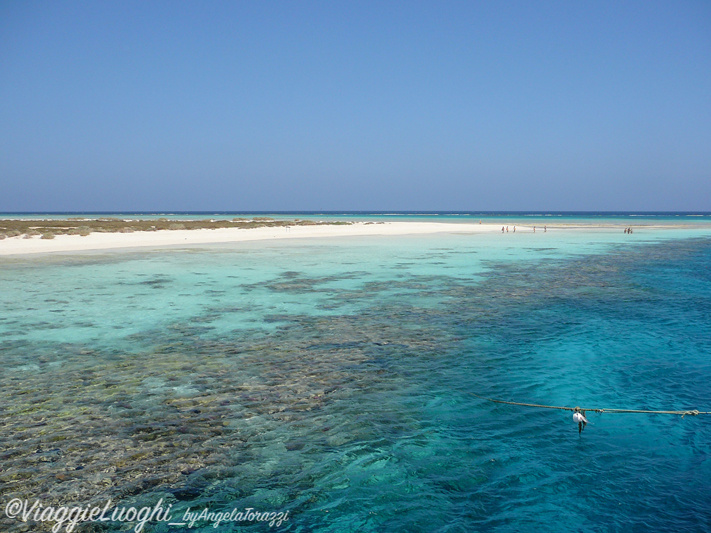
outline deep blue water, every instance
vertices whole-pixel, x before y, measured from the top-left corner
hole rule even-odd
[[[588,413],[590,423],[580,436],[569,412],[490,403],[472,395],[551,405],[662,410],[711,409],[711,236],[704,230],[632,238],[615,233],[428,236],[220,246],[175,250],[8,259],[0,260],[0,350],[4,371],[0,379],[0,504],[14,497],[38,497],[57,504],[103,502],[109,497],[124,504],[147,505],[161,498],[172,503],[177,516],[189,508],[288,510],[291,518],[278,530],[297,532],[398,531],[711,531],[711,417]],[[267,531],[266,525],[226,524],[218,531]],[[152,524],[145,531],[187,531],[181,527]],[[19,525],[2,517],[0,524],[11,531]],[[192,530],[216,531],[208,522]]]
[[[339,211],[255,212],[196,211],[188,212],[172,211],[174,212],[112,212],[104,213],[94,212],[80,213],[74,212],[38,213],[0,213],[0,217],[39,218],[96,217],[114,217],[152,219],[167,217],[174,219],[184,219],[205,218],[228,219],[240,216],[270,216],[278,219],[287,218],[299,218],[327,220],[405,221],[476,222],[534,224],[628,224],[632,225],[685,224],[697,225],[711,223],[711,212],[603,212],[571,211],[475,211],[469,212],[437,211],[381,212],[360,211],[352,212]]]

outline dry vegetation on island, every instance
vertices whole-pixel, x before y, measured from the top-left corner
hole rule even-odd
[[[57,235],[76,235],[87,236],[93,232],[102,233],[128,233],[140,231],[214,229],[223,228],[239,228],[244,229],[262,227],[306,226],[321,225],[348,225],[352,222],[342,221],[336,221],[328,222],[296,219],[292,220],[277,220],[267,217],[256,217],[254,218],[234,218],[230,220],[203,219],[199,220],[179,220],[164,218],[147,220],[135,219],[103,218],[90,219],[84,218],[75,218],[51,220],[47,219],[40,220],[20,219],[0,219],[0,240],[5,238],[14,237],[52,239]]]

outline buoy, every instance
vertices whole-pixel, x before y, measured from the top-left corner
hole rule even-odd
[[[574,422],[578,424],[579,430],[579,434],[580,434],[588,422],[583,411],[579,407],[575,407],[573,417]]]

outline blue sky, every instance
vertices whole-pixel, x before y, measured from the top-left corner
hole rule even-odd
[[[263,210],[711,210],[711,5],[708,1],[486,2],[464,1],[339,2],[219,1],[24,2],[0,0],[0,211]]]

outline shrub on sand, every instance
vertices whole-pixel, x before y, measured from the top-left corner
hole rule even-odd
[[[41,235],[41,239],[53,239],[55,238],[55,234],[50,232],[47,232]]]

